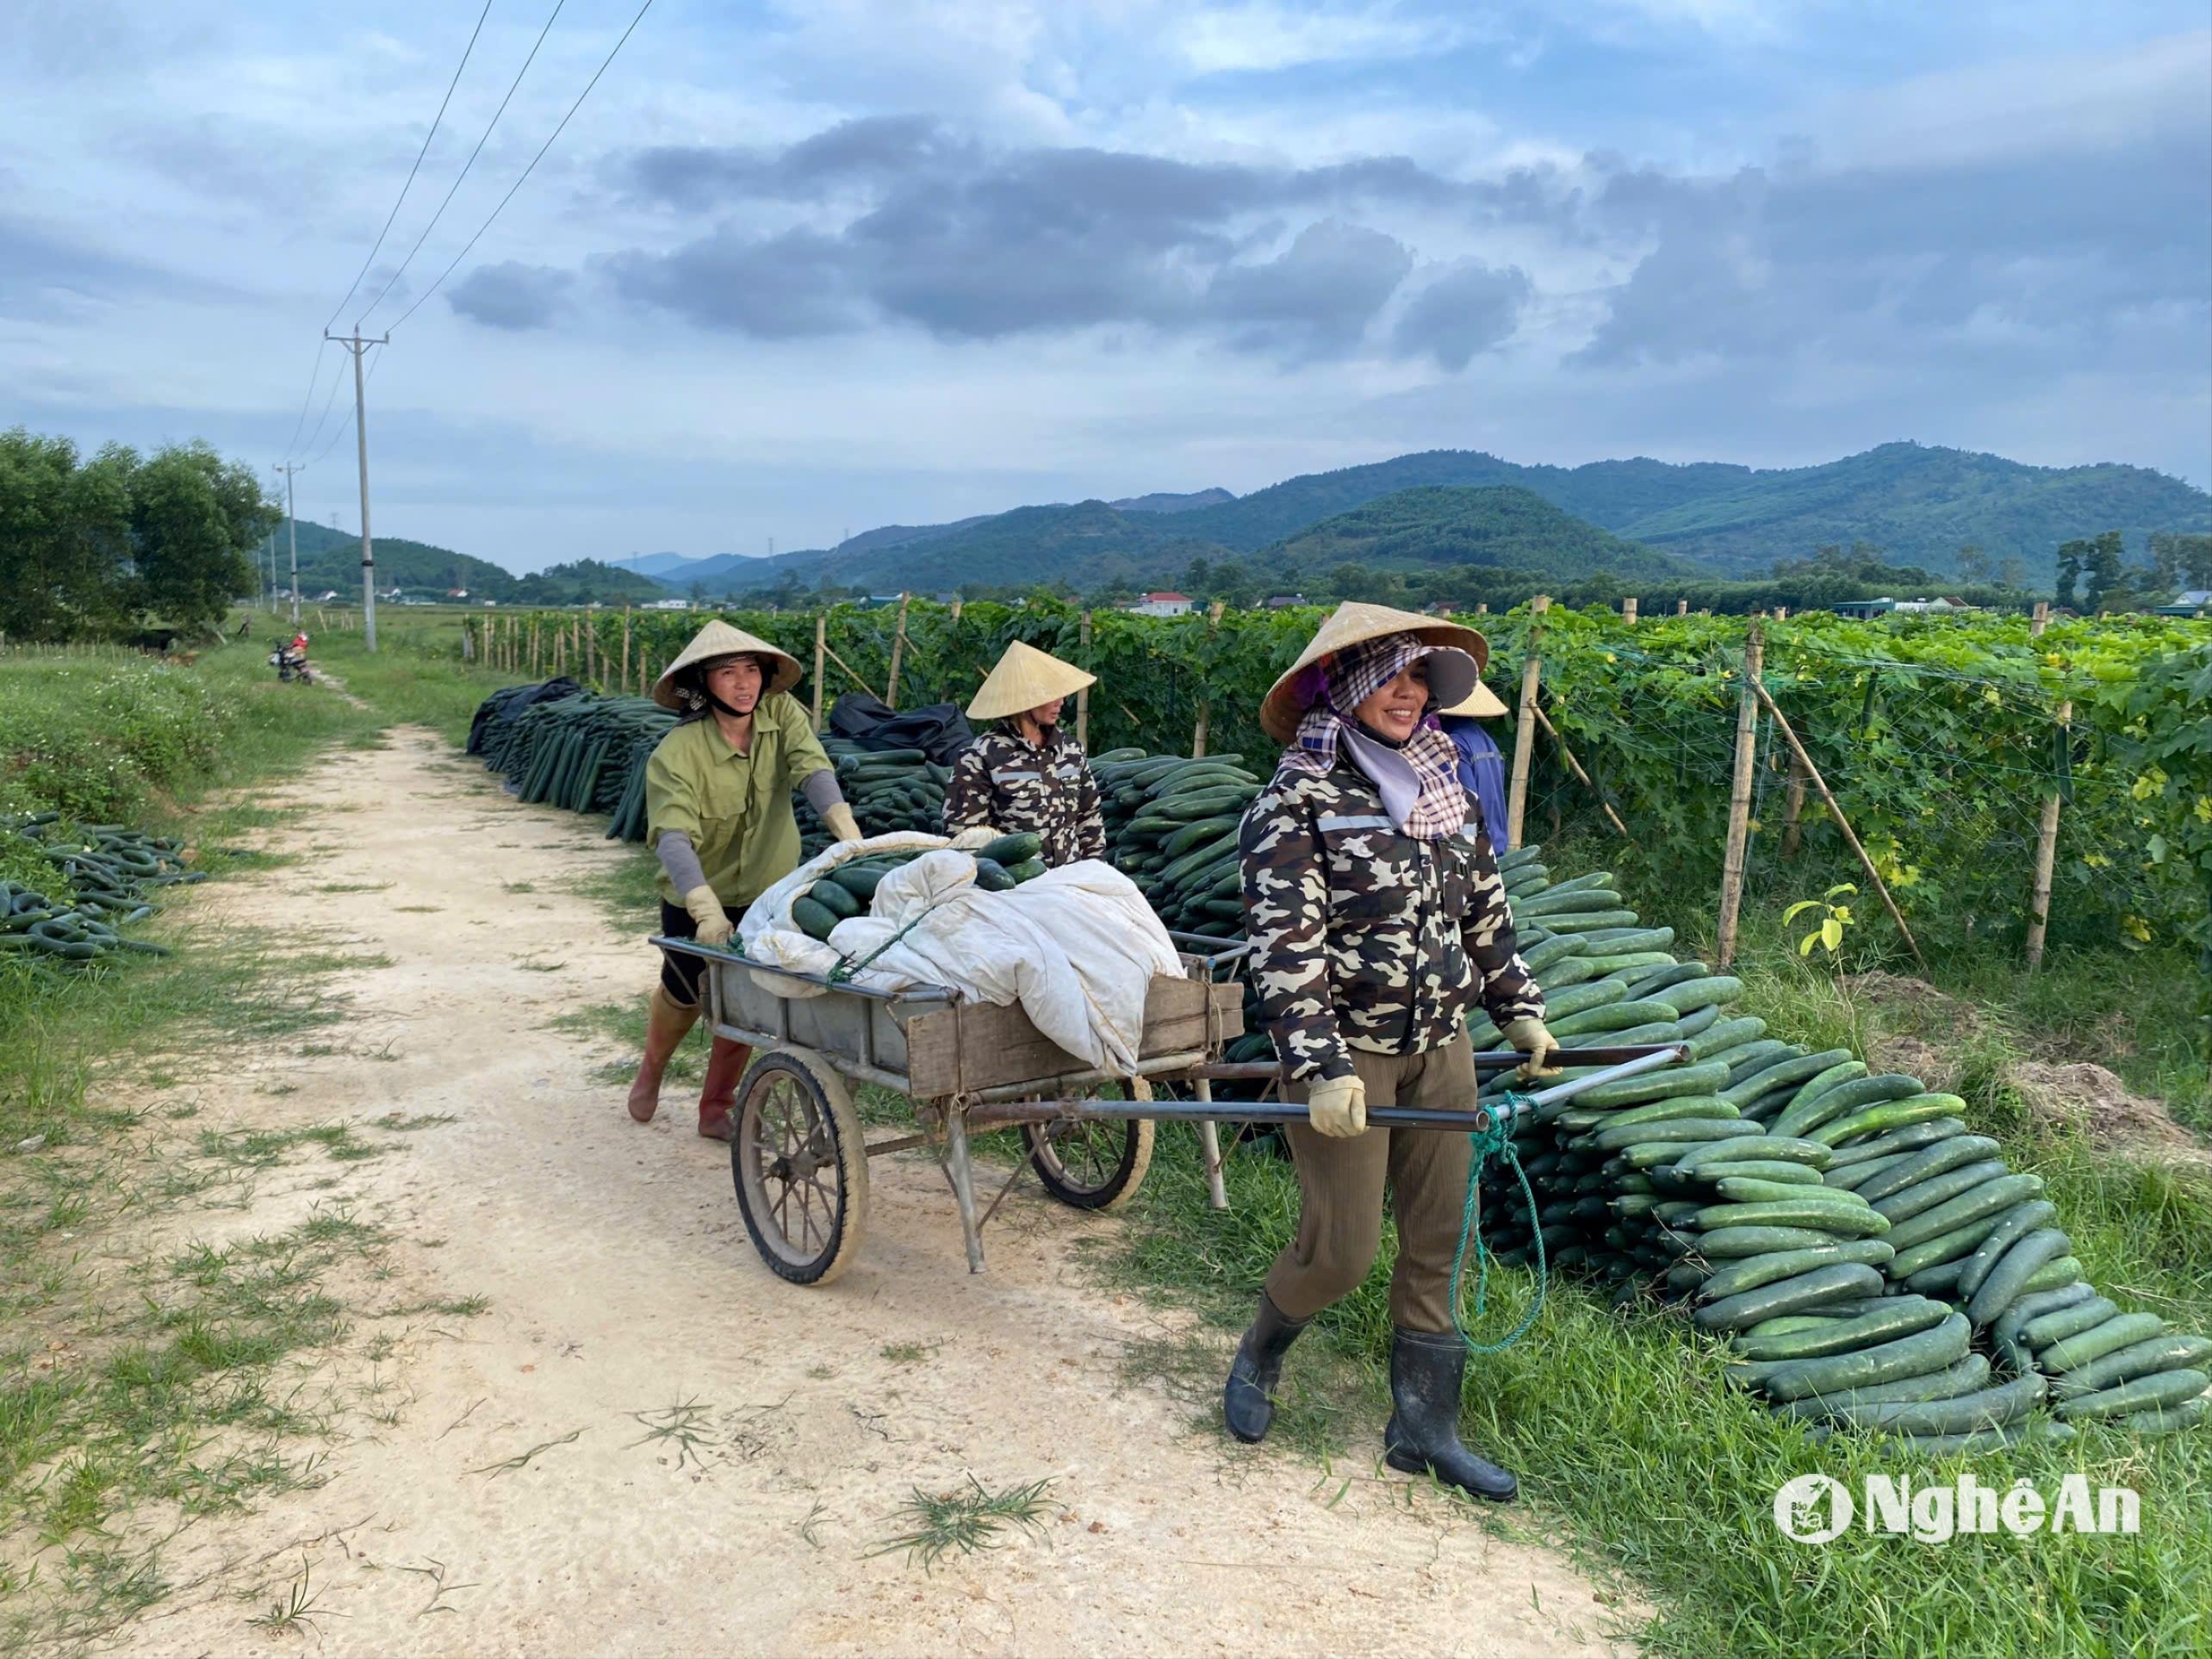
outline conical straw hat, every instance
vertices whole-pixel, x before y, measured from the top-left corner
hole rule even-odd
[[[763,694],[788,691],[798,683],[804,672],[798,660],[778,648],[719,619],[709,620],[654,684],[652,699],[669,709],[680,709],[674,680],[680,671],[699,662],[738,655],[754,655],[765,660],[771,667]]]
[[[1441,705],[1457,706],[1469,696],[1488,659],[1488,643],[1480,631],[1427,616],[1366,603],[1345,601],[1326,620],[1296,662],[1275,683],[1262,703],[1259,723],[1270,736],[1286,744],[1294,740],[1300,720],[1313,699],[1310,686],[1301,685],[1308,669],[1326,663],[1351,645],[1397,633],[1411,633],[1438,650],[1465,654],[1455,665],[1453,657],[1440,657],[1430,664],[1432,690]]]
[[[968,718],[980,719],[1004,718],[1025,712],[1072,694],[1097,682],[1095,676],[1022,642],[1011,642],[966,710]]]
[[[1459,704],[1439,711],[1450,716],[1488,718],[1504,715],[1507,712],[1507,707],[1482,680],[1478,678],[1469,696]]]

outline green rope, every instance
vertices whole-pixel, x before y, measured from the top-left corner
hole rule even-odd
[[[1511,1128],[1529,1100],[1507,1090],[1492,1105],[1492,1127],[1469,1134],[1472,1152],[1459,1236],[1451,1270],[1451,1293],[1454,1329],[1471,1355],[1501,1352],[1513,1344],[1532,1327],[1543,1308],[1548,1277],[1541,1227],[1534,1228],[1537,1272],[1535,1298],[1528,1313],[1513,1332],[1496,1343],[1477,1344],[1469,1336],[1461,1315],[1463,1264],[1470,1240],[1476,1247],[1478,1271],[1474,1314],[1478,1320],[1485,1312],[1489,1254],[1481,1238],[1477,1211],[1479,1184],[1489,1158],[1500,1157],[1518,1179],[1533,1222],[1538,1209],[1531,1184],[1519,1160]]]

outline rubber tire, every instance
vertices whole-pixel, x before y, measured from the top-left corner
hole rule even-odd
[[[773,1272],[791,1283],[811,1286],[828,1285],[846,1271],[856,1255],[865,1228],[869,1199],[868,1160],[863,1129],[844,1080],[820,1054],[805,1049],[777,1048],[757,1056],[740,1083],[730,1145],[733,1179],[739,1208],[756,1252]],[[760,1111],[780,1081],[794,1085],[829,1134],[838,1177],[839,1201],[825,1243],[813,1254],[792,1245],[771,1217],[761,1167],[749,1171],[749,1153],[755,1152]]]
[[[1122,1122],[1096,1122],[1069,1126],[1078,1132],[1093,1134],[1117,1129],[1124,1130],[1119,1156],[1099,1186],[1085,1186],[1072,1177],[1050,1150],[1050,1126],[1037,1124],[1023,1126],[1031,1165],[1047,1192],[1059,1202],[1073,1209],[1109,1212],[1125,1203],[1140,1187],[1153,1155],[1155,1126],[1150,1119]]]

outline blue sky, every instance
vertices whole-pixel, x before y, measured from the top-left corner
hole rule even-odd
[[[636,11],[638,0],[568,0],[450,208],[423,232],[545,23],[552,0],[498,0],[361,294],[339,306],[416,158],[478,8],[370,0],[346,9],[78,0],[16,9],[0,28],[0,423],[142,444],[199,435],[257,464],[297,459],[302,516],[357,522],[344,354],[316,344],[332,313],[395,328],[369,389],[375,526],[531,569],[562,558],[820,546],[867,526],[1154,489],[1254,488],[1289,475],[1445,446],[1563,463],[1634,454],[1793,466],[1904,437],[2054,464],[2124,460],[2212,484],[2212,35],[2196,3],[1782,3],[1754,0],[1558,0],[1542,5],[1171,3],[1165,0],[814,1],[807,5],[658,0],[539,168],[441,287],[424,296],[534,154]]]

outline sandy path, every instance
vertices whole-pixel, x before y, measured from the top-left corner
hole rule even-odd
[[[347,1193],[404,1238],[446,1243],[406,1257],[417,1289],[490,1297],[488,1314],[408,1340],[393,1361],[411,1403],[390,1427],[353,1416],[321,1489],[277,1500],[252,1518],[205,1524],[171,1545],[172,1582],[211,1571],[233,1594],[171,1604],[119,1638],[133,1652],[1044,1654],[1365,1651],[1501,1655],[1606,1653],[1612,1610],[1559,1554],[1505,1539],[1372,1463],[1324,1479],[1292,1457],[1230,1449],[1162,1391],[1118,1380],[1122,1345],[1158,1327],[1140,1304],[1087,1286],[1073,1241],[1099,1222],[1034,1201],[1011,1201],[987,1237],[991,1271],[966,1276],[948,1196],[933,1165],[879,1159],[859,1262],[834,1288],[803,1292],[771,1277],[753,1256],[733,1200],[726,1153],[692,1134],[692,1097],[674,1085],[655,1126],[631,1125],[614,1090],[587,1080],[604,1047],[547,1028],[562,1008],[643,997],[648,952],[574,887],[618,853],[588,819],[517,805],[427,733],[399,732],[388,749],[332,757],[283,793],[296,812],[285,840],[340,849],[208,891],[210,910],[259,926],[313,921],[392,965],[350,973],[355,1055],[272,1061],[301,1092],[270,1099],[249,1075],[198,1079],[205,1123],[283,1125],[390,1113],[453,1113],[459,1122],[408,1138],[404,1153],[347,1167]],[[875,1555],[913,1488],[949,1489],[969,1473],[995,1488],[1047,1478],[1062,1513],[1038,1536],[924,1572],[900,1554]],[[267,1633],[245,1622],[305,1563],[320,1599],[314,1632]],[[698,1457],[650,1442],[633,1416],[694,1399],[705,1410]],[[229,1233],[289,1225],[310,1200],[272,1189]],[[476,1471],[572,1432],[515,1473]],[[318,887],[374,881],[389,890],[326,894]],[[929,1345],[926,1358],[886,1357],[894,1345]]]

